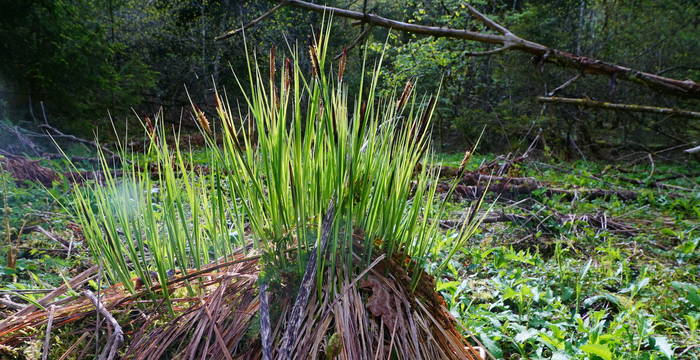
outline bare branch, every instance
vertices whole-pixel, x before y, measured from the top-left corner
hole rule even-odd
[[[117,156],[115,153],[103,146],[99,146],[96,142],[80,138],[73,135],[67,134],[64,133],[52,126],[47,124],[42,124],[37,127],[43,128],[47,133],[55,133],[49,136],[56,137],[65,138],[75,142],[83,143],[89,145],[94,146],[95,148],[99,147],[106,153],[113,157]]]
[[[653,113],[680,116],[694,118],[700,118],[700,112],[670,108],[631,104],[608,103],[610,102],[597,101],[585,98],[546,97],[541,96],[536,98],[539,102],[550,103],[558,103],[571,104],[581,106],[608,109],[613,110],[639,112]]]
[[[233,36],[240,32],[244,31],[246,29],[255,25],[268,17],[274,13],[282,7],[286,5],[287,1],[281,1],[275,6],[267,11],[257,18],[239,28],[232,30],[221,35],[215,38],[215,40],[223,40]]]
[[[372,30],[373,26],[368,26],[346,47],[344,48],[344,52],[342,51],[334,57],[334,60],[338,60],[343,54],[345,52],[347,53],[360,43],[370,32]]]
[[[494,21],[489,18],[477,10],[470,4],[466,4],[467,7],[472,16],[483,23],[488,27],[504,35],[513,35],[508,29]]]
[[[90,299],[97,310],[110,324],[113,330],[111,335],[107,342],[103,351],[98,358],[101,360],[113,360],[117,355],[118,349],[124,341],[123,331],[120,325],[112,315],[106,308],[102,302],[97,298],[93,292],[89,290],[84,290],[83,295]]]
[[[578,74],[568,80],[558,87],[554,89],[546,95],[550,97],[554,96],[556,93],[562,90],[567,87],[573,83],[581,77],[581,74]]]

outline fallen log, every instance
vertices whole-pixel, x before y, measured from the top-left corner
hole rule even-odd
[[[548,96],[550,97],[538,96],[537,101],[544,103],[567,104],[580,106],[605,109],[610,110],[652,113],[674,116],[678,116],[694,118],[700,118],[700,112],[678,109],[652,106],[632,104],[609,103],[611,102],[598,101],[586,98],[574,98],[558,97]]]
[[[100,170],[92,171],[80,171],[60,173],[56,171],[41,165],[39,160],[33,160],[22,156],[5,154],[0,156],[0,170],[8,171],[18,186],[22,186],[26,180],[27,181],[39,183],[46,187],[51,187],[55,181],[59,182],[64,179],[73,184],[81,184],[88,181],[94,180],[101,183],[105,181],[104,172]],[[111,170],[112,176],[116,177],[122,174],[122,170]]]
[[[635,200],[638,196],[637,192],[629,190],[582,189],[569,190],[565,189],[550,188],[545,185],[537,183],[527,183],[517,184],[502,182],[488,185],[471,185],[457,184],[454,190],[454,196],[460,199],[474,200],[479,198],[486,192],[511,198],[515,198],[522,195],[530,195],[538,190],[542,190],[545,196],[551,196],[560,195],[569,200],[585,198],[590,200],[593,199],[607,199],[615,197],[625,201]],[[440,183],[437,190],[440,193],[447,193],[451,188],[451,184]]]
[[[276,6],[270,11],[254,21],[260,21],[283,6],[287,5],[324,14],[352,19],[371,25],[407,32],[431,36],[452,38],[497,45],[501,47],[486,52],[467,54],[468,55],[488,55],[500,53],[509,50],[515,50],[534,55],[537,64],[551,63],[561,67],[573,69],[583,74],[602,75],[618,80],[622,80],[646,86],[652,89],[661,91],[688,98],[700,98],[700,84],[690,79],[680,80],[649,73],[587,57],[573,54],[521,38],[502,25],[489,18],[470,5],[466,5],[472,16],[497,34],[490,33],[423,25],[390,19],[374,14],[323,5],[300,0],[280,0]],[[237,31],[231,31],[216,38],[222,40],[234,35]]]
[[[587,214],[562,214],[554,211],[553,214],[548,214],[548,217],[554,219],[558,224],[563,225],[569,223],[583,222],[591,227],[628,237],[634,236],[638,234],[637,229],[627,225],[619,220],[608,217],[605,213]],[[522,226],[531,223],[537,224],[534,229],[538,231],[546,219],[539,218],[534,215],[529,216],[513,214],[500,213],[496,215],[487,217],[482,222],[488,224],[507,222]],[[461,224],[462,220],[440,220],[440,226],[445,229],[452,229],[456,228]]]

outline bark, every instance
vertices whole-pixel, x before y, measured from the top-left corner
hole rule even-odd
[[[306,307],[316,279],[317,265],[317,259],[319,255],[323,257],[325,252],[332,228],[335,214],[335,205],[334,200],[331,200],[322,223],[321,239],[318,248],[311,249],[307,266],[294,303],[291,309],[279,350],[279,359],[284,360],[291,359],[293,349],[300,325],[303,320],[303,312]]]
[[[641,112],[688,117],[695,118],[700,118],[700,112],[670,108],[641,105],[612,103],[601,101],[597,101],[585,98],[548,97],[538,96],[537,100],[544,103],[571,104],[581,106],[598,108],[621,111]]]
[[[498,45],[503,47],[489,53],[500,52],[506,50],[515,50],[534,55],[537,64],[551,63],[561,67],[575,69],[584,74],[600,75],[609,76],[617,80],[622,80],[643,85],[655,90],[665,92],[684,97],[700,99],[700,84],[692,80],[679,80],[641,71],[591,58],[580,56],[521,38],[512,33],[508,29],[485,16],[467,3],[471,15],[497,34],[414,24],[386,18],[378,15],[322,5],[300,0],[282,0],[280,4],[292,6],[306,10],[320,12],[336,16],[357,20],[367,24],[407,32],[439,37],[446,37]]]

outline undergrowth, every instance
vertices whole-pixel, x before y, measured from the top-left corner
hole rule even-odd
[[[698,177],[692,175],[666,183],[691,189],[686,191],[652,189],[622,181],[622,177],[651,181],[678,174],[697,174],[697,167],[658,164],[653,175],[649,166],[639,166],[621,173],[613,166],[592,162],[542,163],[534,159],[514,170],[516,176],[530,176],[564,187],[614,187],[638,191],[640,195],[635,201],[623,201],[617,198],[589,200],[582,198],[573,201],[536,192],[531,197],[500,201],[493,211],[524,215],[531,220],[518,224],[504,223],[486,224],[450,263],[437,285],[463,329],[477,334],[496,358],[517,359],[700,359],[700,291],[699,285],[700,265],[700,194],[697,190]],[[595,227],[578,220],[562,223],[552,220],[556,214],[589,214],[603,211],[609,219],[627,224],[637,231],[631,236]],[[462,204],[456,203],[452,209],[456,217],[463,216]],[[457,157],[443,156],[444,162],[458,165]],[[437,247],[434,256],[439,259],[443,252]]]

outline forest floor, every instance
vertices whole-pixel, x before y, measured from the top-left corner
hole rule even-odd
[[[582,161],[565,163],[548,161],[536,156],[514,164],[491,186],[512,185],[514,178],[527,189],[504,186],[500,196],[488,195],[481,212],[490,210],[476,235],[458,253],[438,278],[437,288],[463,331],[476,335],[494,357],[512,359],[659,359],[663,358],[700,359],[700,165],[696,162],[670,164],[650,163],[643,157],[635,164],[615,165]],[[68,197],[72,185],[58,182],[48,189],[32,183],[17,184],[3,171],[0,180],[4,211],[1,218],[0,233],[5,243],[0,249],[0,314],[9,314],[13,305],[30,303],[92,265],[80,231],[57,201]],[[432,249],[436,267],[473,201],[468,195],[470,188],[464,187],[449,196],[452,218],[443,220],[445,238]],[[439,154],[435,162],[445,166],[458,167],[463,154]],[[497,157],[488,155],[472,160],[472,170]],[[55,169],[63,168],[61,161],[44,161],[40,164]],[[28,344],[16,352],[26,354],[37,344]],[[603,193],[589,190],[608,190]]]

